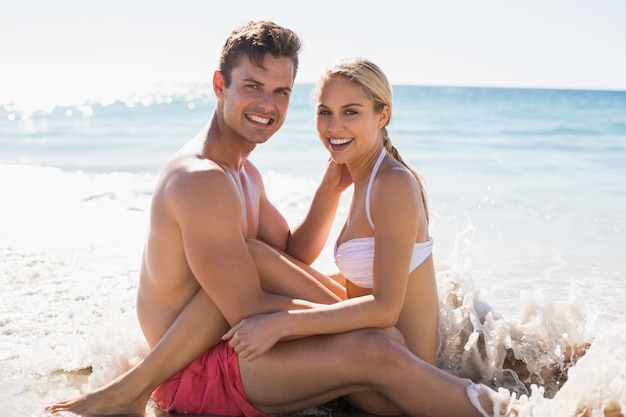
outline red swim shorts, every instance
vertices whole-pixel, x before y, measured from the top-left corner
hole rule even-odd
[[[250,405],[246,398],[240,376],[237,355],[227,342],[222,342],[209,350],[157,388],[152,394],[152,398],[166,411],[188,414],[208,414],[228,416],[260,417],[267,414],[255,409]]]

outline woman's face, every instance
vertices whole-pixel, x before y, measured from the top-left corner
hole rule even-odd
[[[340,76],[335,76],[327,81],[321,88],[316,103],[316,125],[319,136],[323,144],[329,151],[333,160],[339,163],[349,163],[359,159],[369,154],[380,139],[379,134],[380,130],[385,123],[381,124],[381,113],[375,112],[373,101],[368,98],[357,83]]]

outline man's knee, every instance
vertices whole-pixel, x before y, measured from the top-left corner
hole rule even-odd
[[[262,243],[256,239],[252,238],[246,238],[246,244],[249,250],[254,250],[254,248],[258,248]]]
[[[258,260],[262,259],[263,256],[272,253],[272,248],[267,244],[256,239],[248,238],[246,241],[247,248],[253,259]]]
[[[250,239],[246,239],[246,243],[248,250],[251,255],[253,259],[257,259],[267,250],[264,244],[258,240],[249,238]]]

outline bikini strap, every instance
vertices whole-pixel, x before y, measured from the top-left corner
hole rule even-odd
[[[365,201],[366,215],[369,223],[372,229],[374,229],[374,225],[371,218],[370,209],[370,197],[372,184],[375,177],[379,168],[382,163],[386,154],[386,150],[383,149],[371,173],[367,189],[366,190],[366,197]]]

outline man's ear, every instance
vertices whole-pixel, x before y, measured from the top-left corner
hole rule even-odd
[[[220,71],[216,70],[214,73],[213,78],[213,88],[217,98],[223,98],[223,94],[224,82],[223,77]]]

